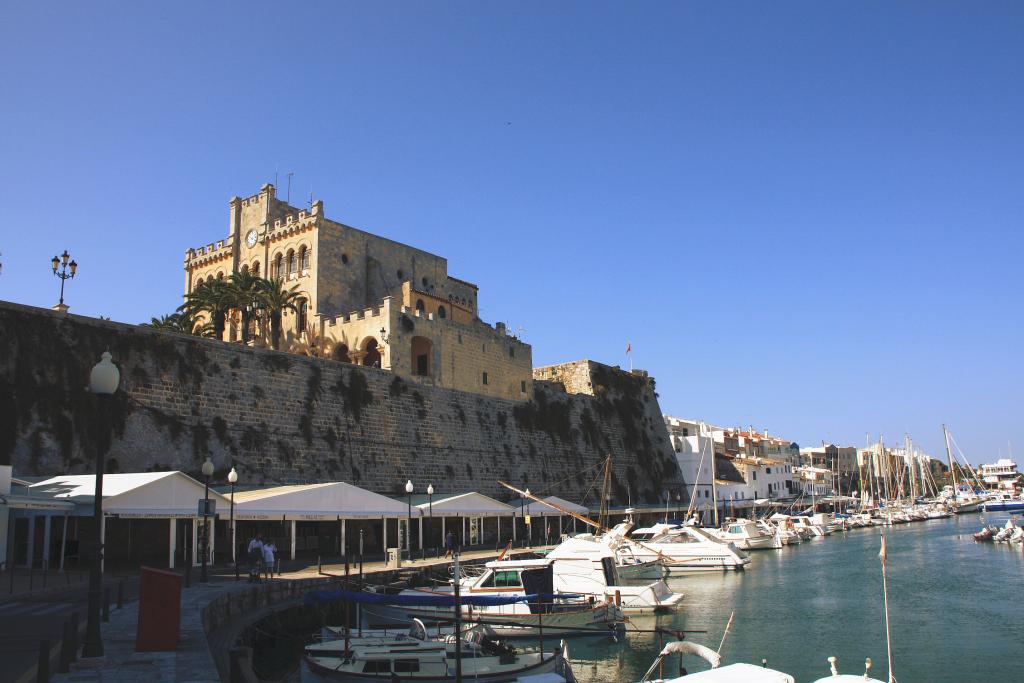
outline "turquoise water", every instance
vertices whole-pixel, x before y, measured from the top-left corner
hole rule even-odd
[[[766,657],[769,667],[794,675],[798,683],[809,683],[828,674],[827,656],[837,656],[842,673],[862,674],[866,656],[874,660],[873,677],[886,680],[885,623],[879,551],[879,528],[852,530],[777,550],[754,551],[748,571],[688,576],[669,580],[672,588],[686,595],[682,612],[633,619],[634,627],[708,629],[688,638],[717,649],[731,612],[736,611],[733,625],[722,652],[724,664],[739,662],[759,663]],[[1024,681],[1024,554],[1020,545],[974,543],[971,535],[982,527],[980,515],[970,514],[943,520],[933,520],[886,528],[888,552],[888,584],[893,647],[893,670],[898,683]],[[659,651],[656,635],[629,633],[618,642],[573,639],[569,647],[578,679],[584,683],[615,683],[638,680]],[[664,668],[666,677],[675,672],[676,657]],[[989,515],[988,522],[1004,523],[1006,516]],[[688,657],[690,673],[702,668]]]

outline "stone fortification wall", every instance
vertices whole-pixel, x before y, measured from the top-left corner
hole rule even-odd
[[[566,393],[559,384],[535,381],[531,401],[512,401],[414,384],[387,371],[256,349],[0,302],[0,463],[13,463],[16,475],[89,472],[97,449],[104,454],[109,471],[182,470],[195,475],[208,455],[216,466],[215,480],[222,483],[230,466],[237,466],[242,484],[342,480],[385,493],[395,492],[410,478],[420,487],[432,482],[438,492],[473,490],[508,499],[497,479],[528,484],[534,492],[567,497],[597,505],[597,491],[591,490],[606,454],[614,455],[616,501],[654,499],[664,479],[673,478],[676,470],[652,380],[590,363],[592,395]],[[121,390],[108,401],[88,394],[88,372],[104,350],[110,350],[121,371]]]

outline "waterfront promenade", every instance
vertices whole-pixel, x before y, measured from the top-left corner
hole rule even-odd
[[[259,584],[250,584],[243,569],[239,580],[235,580],[234,566],[212,568],[210,583],[202,584],[196,581],[199,572],[193,571],[191,586],[182,590],[180,641],[175,652],[135,652],[135,642],[138,619],[137,577],[119,577],[126,585],[126,601],[121,609],[111,608],[109,622],[102,624],[105,657],[88,660],[79,659],[71,664],[68,673],[58,673],[62,626],[72,613],[79,613],[80,645],[85,623],[85,603],[82,588],[44,592],[23,590],[0,597],[0,615],[34,604],[45,613],[33,622],[18,621],[18,641],[21,645],[17,653],[12,652],[4,671],[0,673],[0,683],[32,683],[37,680],[40,642],[48,641],[50,653],[49,667],[52,681],[82,683],[118,683],[145,680],[149,683],[192,682],[203,683],[227,680],[229,651],[242,628],[271,612],[301,602],[304,591],[344,576],[344,564],[294,566]],[[450,564],[444,557],[404,561],[401,570],[390,568],[383,562],[366,562],[363,567],[364,578],[368,580],[407,570],[413,571]],[[495,550],[465,551],[461,556],[463,562],[480,562],[496,558]],[[533,552],[542,547],[510,550],[510,555]],[[350,566],[350,577],[358,576],[358,564]]]

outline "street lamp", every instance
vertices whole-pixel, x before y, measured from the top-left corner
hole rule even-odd
[[[97,445],[95,456],[95,480],[93,513],[94,531],[94,545],[90,563],[87,624],[85,639],[82,652],[82,657],[100,657],[105,654],[100,629],[100,615],[102,596],[102,572],[103,522],[102,499],[104,468],[103,453]],[[109,397],[116,392],[120,379],[120,372],[112,362],[110,353],[106,350],[101,356],[101,360],[92,369],[90,374],[89,391],[100,398],[98,403],[102,421],[102,428],[108,428],[109,421],[106,414],[107,405],[105,397]]]
[[[208,551],[209,541],[208,537],[209,533],[208,528],[209,498],[209,479],[212,475],[214,471],[214,465],[208,456],[202,467],[202,471],[205,481],[205,487],[203,513],[202,556],[200,581],[204,583],[208,581],[207,570]]]
[[[527,533],[527,547],[532,547],[532,526],[529,519],[525,514],[525,501],[530,495],[530,491],[528,487],[525,490],[525,495],[522,501],[524,521],[525,529]]]
[[[77,270],[77,263],[73,260],[69,261],[70,255],[66,249],[60,257],[54,256],[51,263],[53,274],[61,280],[60,298],[58,308],[63,310],[64,306],[64,301],[63,297],[65,284],[66,280],[74,278]],[[60,272],[57,271],[60,267]]]
[[[238,474],[233,466],[228,475],[228,481],[230,485],[230,503],[229,530],[232,546],[232,560],[235,565],[235,575],[236,581],[239,579],[238,566],[236,553],[237,547],[233,517],[234,497],[235,485],[238,479]]]
[[[411,549],[411,495],[414,489],[414,487],[410,479],[406,481],[405,490],[407,494],[407,517],[406,540],[406,548],[409,554],[410,562],[412,558]]]
[[[433,527],[432,526],[432,497],[434,492],[434,488],[432,484],[428,484],[427,490],[428,498],[428,505],[430,521],[428,523],[428,531],[432,534]]]

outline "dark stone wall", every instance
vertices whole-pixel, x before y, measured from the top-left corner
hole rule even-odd
[[[536,381],[531,401],[516,402],[406,382],[386,371],[219,342],[0,302],[0,463],[13,463],[16,476],[90,472],[96,451],[103,453],[109,471],[182,470],[196,476],[207,455],[214,461],[218,483],[234,465],[243,484],[299,483],[341,480],[384,493],[395,493],[411,478],[421,492],[428,482],[439,492],[476,490],[505,500],[511,496],[496,480],[527,484],[533,492],[598,505],[602,462],[611,453],[614,465],[614,495],[617,502],[654,500],[663,481],[675,480],[677,471],[651,379],[592,363],[594,395],[569,395],[557,384]],[[107,349],[121,370],[121,391],[107,400],[87,392],[89,371]]]

